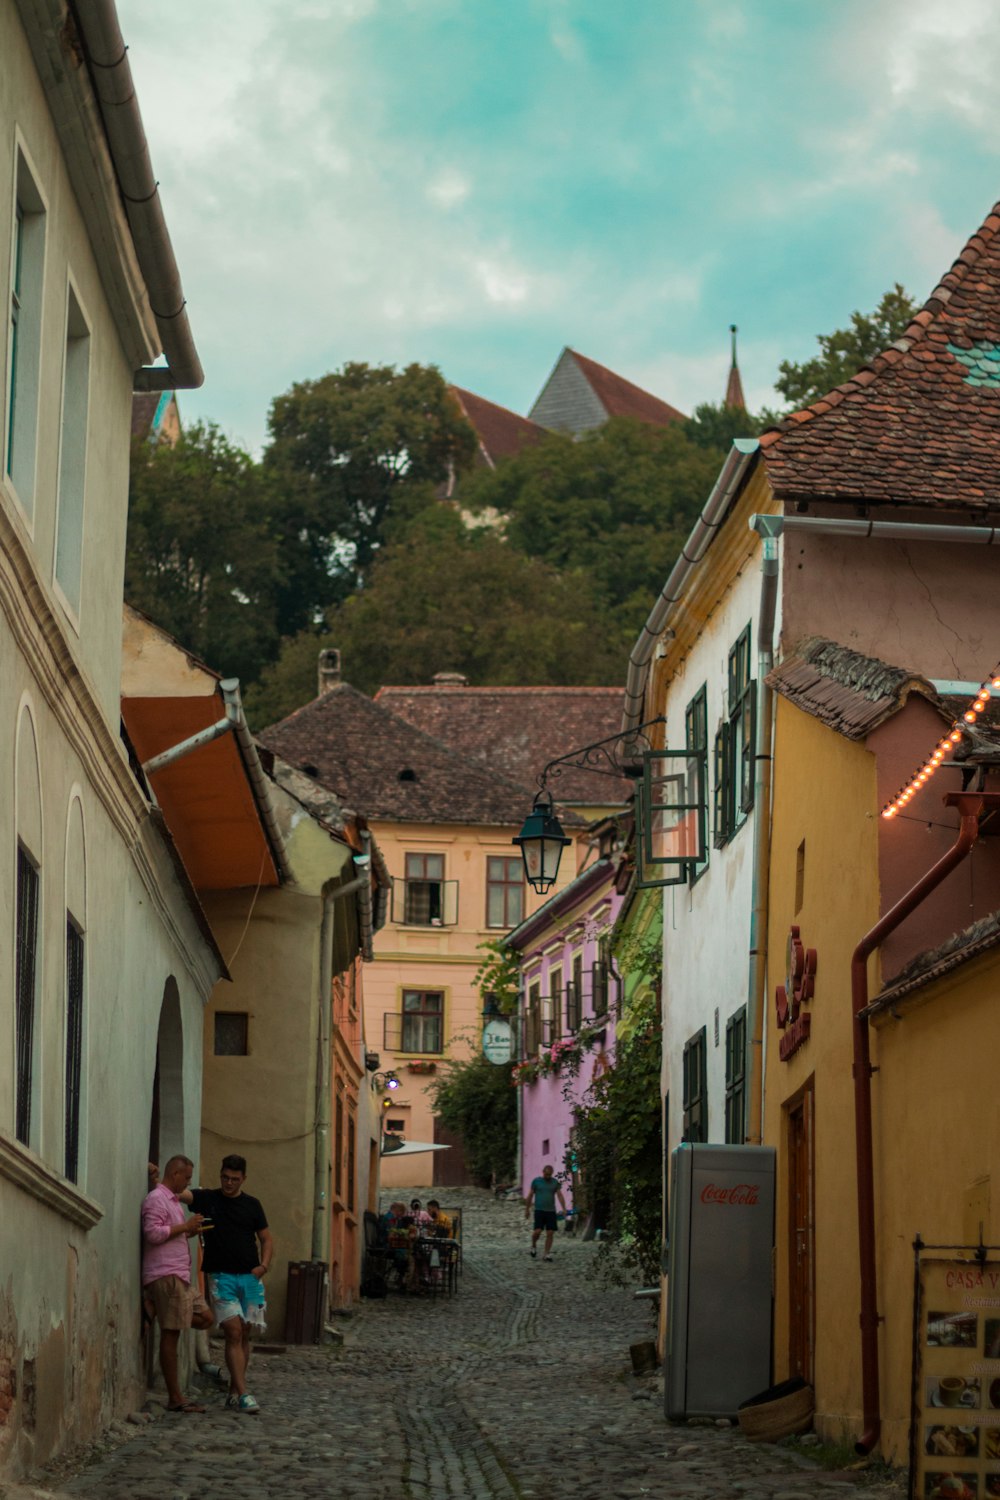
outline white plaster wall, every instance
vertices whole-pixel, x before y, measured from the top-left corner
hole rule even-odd
[[[662,1087],[669,1095],[667,1151],[682,1141],[684,1044],[704,1025],[707,1030],[708,1139],[725,1140],[725,1035],[727,1019],[747,1002],[752,881],[754,810],[733,837],[721,850],[712,847],[713,746],[715,733],[727,710],[728,656],[740,633],[751,623],[751,675],[756,683],[760,589],[760,566],[750,566],[734,580],[667,689],[666,702],[654,705],[654,711],[667,714],[667,745],[672,748],[685,745],[685,709],[703,684],[707,687],[708,791],[709,866],[694,885],[680,885],[664,889],[663,1063]],[[715,1039],[716,1010],[718,1014],[718,1043]]]
[[[67,639],[111,726],[118,725],[122,590],[127,510],[132,377],[131,361],[125,357],[51,117],[14,4],[0,3],[0,305],[9,309],[16,142],[23,144],[47,206],[39,412],[32,519],[27,521],[8,482],[2,452],[7,433],[0,434],[0,500],[32,547],[42,587],[65,625]],[[88,432],[83,533],[83,579],[78,620],[53,582],[62,384],[68,287],[70,274],[91,327]],[[0,318],[0,412],[6,413],[10,319]]]

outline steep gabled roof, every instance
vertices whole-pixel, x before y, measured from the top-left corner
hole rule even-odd
[[[1000,208],[998,203],[899,339],[850,380],[761,436],[760,446],[775,496],[786,501],[827,500],[987,512],[1000,509]]]
[[[536,423],[476,394],[453,385],[449,389],[459,405],[465,418],[473,428],[479,441],[481,455],[490,468],[495,468],[498,461],[518,455],[524,447],[542,440],[548,435],[546,429]]]
[[[526,787],[535,787],[538,775],[549,760],[619,732],[623,700],[621,687],[470,687],[461,683],[429,686],[388,686],[380,689],[374,701],[429,735]],[[550,785],[558,803],[612,805],[625,800],[631,785],[594,772],[567,767]]]
[[[263,744],[333,792],[342,806],[361,810],[373,821],[520,826],[530,805],[531,794],[525,787],[455,751],[343,682],[258,736]]]
[[[664,425],[685,420],[684,414],[669,404],[604,366],[574,350],[568,350],[610,417],[619,416],[630,417],[655,425]]]

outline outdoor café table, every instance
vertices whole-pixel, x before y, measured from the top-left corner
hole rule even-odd
[[[436,1292],[441,1285],[451,1294],[457,1289],[457,1268],[461,1249],[455,1239],[439,1236],[423,1236],[417,1243],[417,1257],[421,1261],[429,1276],[431,1290]]]

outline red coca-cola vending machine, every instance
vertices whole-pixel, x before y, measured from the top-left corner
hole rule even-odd
[[[775,1154],[773,1148],[735,1145],[681,1144],[672,1153],[669,1213],[667,1349],[665,1363],[665,1411],[675,1421],[691,1416],[734,1417],[741,1402],[771,1385],[772,1323],[772,1257],[774,1242]]]

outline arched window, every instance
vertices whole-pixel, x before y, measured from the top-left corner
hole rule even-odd
[[[19,712],[15,767],[16,835],[15,936],[15,1133],[18,1140],[38,1151],[40,1144],[40,1049],[36,1035],[36,1018],[39,981],[42,826],[42,810],[36,732],[30,708],[23,700]]]
[[[69,804],[66,840],[66,942],[64,1061],[64,1175],[73,1182],[82,1182],[84,1174],[86,1149],[85,1110],[85,1018],[86,970],[85,958],[86,896],[85,834],[82,801],[75,788]]]

